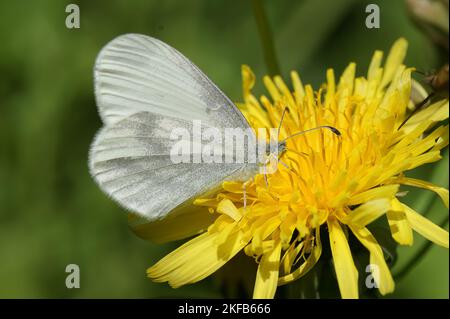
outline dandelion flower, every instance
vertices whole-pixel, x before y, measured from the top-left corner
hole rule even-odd
[[[384,295],[394,290],[394,282],[380,245],[366,226],[382,216],[388,220],[393,239],[400,245],[411,245],[413,241],[413,230],[438,245],[449,248],[449,233],[401,202],[397,194],[401,185],[408,185],[436,192],[448,208],[448,190],[424,181],[407,177],[403,173],[417,167],[441,159],[440,151],[448,145],[448,126],[438,126],[439,122],[448,118],[448,100],[441,100],[418,112],[403,125],[410,102],[413,69],[402,64],[408,43],[400,38],[392,47],[383,68],[382,64],[383,52],[374,52],[366,77],[355,77],[356,65],[351,62],[336,84],[334,71],[330,68],[326,74],[326,82],[317,92],[309,85],[304,86],[297,72],[291,72],[292,91],[279,76],[262,78],[270,96],[261,96],[259,100],[251,93],[256,78],[248,66],[242,66],[244,102],[238,105],[254,129],[278,127],[284,107],[288,108],[282,127],[280,138],[321,125],[333,126],[341,132],[340,138],[328,130],[319,130],[287,140],[287,152],[281,156],[287,167],[280,165],[274,174],[268,175],[267,184],[263,175],[258,175],[246,185],[247,204],[244,208],[243,182],[225,181],[221,190],[214,198],[197,198],[189,212],[161,222],[134,224],[134,231],[141,237],[167,241],[198,234],[147,270],[148,276],[157,282],[167,282],[174,288],[199,281],[212,274],[242,250],[258,262],[253,298],[274,298],[277,287],[301,278],[316,264],[322,253],[320,229],[327,229],[336,277],[342,298],[358,298],[358,275],[348,241],[348,232],[352,233],[370,253],[370,264],[378,266],[379,276],[375,277],[380,293]],[[202,211],[201,206],[209,208]]]

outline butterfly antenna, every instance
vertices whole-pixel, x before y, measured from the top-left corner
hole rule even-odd
[[[287,137],[283,140],[283,142],[289,139],[297,136],[302,135],[309,132],[321,129],[328,129],[332,131],[333,133],[339,137],[341,136],[341,134],[339,130],[334,127],[323,125],[325,126],[320,126],[302,131],[295,133]]]
[[[287,113],[288,111],[288,107],[285,107],[282,113],[278,128],[277,133],[277,137],[279,140],[279,137],[281,129],[282,123],[284,119],[286,111]]]

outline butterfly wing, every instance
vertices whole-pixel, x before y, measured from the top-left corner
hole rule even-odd
[[[96,137],[91,148],[90,159],[90,166],[91,174],[104,191],[123,206],[150,219],[161,219],[170,211],[179,205],[197,195],[210,191],[219,185],[225,179],[232,176],[246,166],[235,163],[228,164],[216,163],[173,163],[170,153],[175,143],[185,141],[179,139],[175,140],[171,139],[170,134],[173,129],[183,127],[190,130],[190,122],[181,119],[144,112],[140,112],[132,115],[113,124],[104,126]]]
[[[162,219],[177,207],[199,195],[217,188],[224,179],[234,179],[247,171],[247,165],[242,163],[174,163],[171,159],[170,153],[175,141],[169,137],[174,128],[185,128],[192,133],[192,120],[201,120],[204,126],[220,128],[250,128],[243,116],[235,106],[202,72],[176,50],[158,40],[146,36],[131,34],[119,37],[108,44],[100,53],[95,66],[95,88],[98,108],[105,125],[96,137],[91,147],[89,163],[91,174],[104,191],[126,208],[150,220]]]
[[[114,39],[103,48],[97,58],[94,70],[95,90],[96,100],[101,118],[105,124],[111,124],[132,114],[143,111],[188,120],[201,120],[204,124],[216,127],[234,127],[248,128],[249,124],[239,110],[213,82],[190,61],[175,49],[157,39],[139,34],[125,34]]]

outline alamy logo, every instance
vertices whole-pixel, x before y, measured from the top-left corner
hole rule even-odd
[[[366,277],[365,284],[368,289],[379,288],[380,272],[378,265],[374,264],[368,264],[366,268],[366,273],[370,274]]]
[[[68,29],[72,29],[76,28],[76,29],[80,28],[80,10],[78,5],[74,4],[70,4],[66,6],[65,11],[68,14],[65,21],[65,24]]]
[[[264,173],[273,173],[277,166],[276,163],[284,144],[278,142],[278,129],[274,128],[269,129],[269,142],[265,139],[267,131],[263,128],[258,129],[258,136],[265,137],[257,139],[253,129],[249,128],[245,129],[241,128],[227,128],[221,129],[214,127],[202,126],[201,120],[193,120],[192,125],[192,129],[181,127],[176,128],[171,131],[170,140],[175,141],[170,150],[170,158],[173,163],[247,163],[260,164],[265,169]]]
[[[378,5],[374,4],[370,4],[366,6],[365,13],[369,13],[366,18],[365,22],[366,26],[369,30],[374,28],[379,29],[380,27],[380,9]]]
[[[78,265],[74,264],[70,264],[66,266],[65,272],[69,274],[66,278],[65,283],[65,284],[68,289],[79,288],[80,288],[80,269]]]

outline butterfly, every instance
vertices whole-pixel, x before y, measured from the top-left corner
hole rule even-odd
[[[178,128],[192,129],[193,121],[200,121],[205,128],[218,128],[221,132],[229,128],[238,128],[251,131],[251,138],[256,138],[247,120],[231,100],[196,66],[178,51],[158,39],[138,34],[125,34],[114,39],[101,50],[95,62],[94,75],[96,102],[103,125],[95,137],[90,149],[89,160],[90,173],[102,190],[122,206],[150,222],[161,220],[184,211],[186,207],[191,207],[194,199],[200,195],[214,193],[226,180],[247,181],[260,171],[261,163],[249,160],[229,162],[211,163],[174,162],[170,157],[176,141],[170,135]],[[276,143],[275,150],[280,154],[286,150],[286,139]],[[192,144],[189,155],[195,156],[195,148]],[[327,126],[314,128],[328,128],[337,134],[337,130]],[[248,144],[244,144],[242,151],[248,151]],[[201,140],[196,143],[207,144],[206,140]],[[267,148],[264,152],[268,155],[272,152]],[[302,134],[306,131],[294,134]]]

